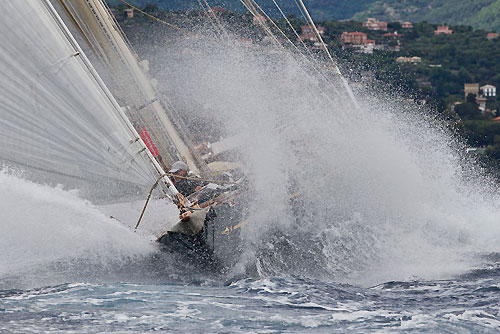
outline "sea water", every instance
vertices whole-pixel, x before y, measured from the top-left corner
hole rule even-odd
[[[474,273],[467,277],[438,281],[389,282],[371,288],[293,277],[279,277],[256,280],[241,280],[222,285],[212,282],[185,285],[173,284],[141,284],[119,283],[106,284],[72,283],[29,290],[9,290],[1,292],[2,310],[0,327],[3,333],[33,333],[56,332],[96,333],[111,332],[123,333],[156,332],[175,333],[181,331],[189,333],[498,333],[500,324],[498,316],[498,266],[496,271]]]
[[[0,332],[5,333],[136,333],[140,332],[237,333],[498,333],[500,329],[500,252],[477,249],[461,253],[463,258],[450,257],[448,262],[441,252],[457,253],[441,246],[437,247],[434,260],[416,261],[415,255],[407,257],[407,264],[400,260],[388,261],[392,254],[373,254],[369,251],[354,248],[362,247],[357,239],[359,224],[353,221],[344,226],[343,236],[324,234],[316,239],[305,233],[302,242],[285,228],[261,245],[265,251],[257,251],[248,244],[249,254],[242,256],[241,265],[222,273],[205,272],[184,263],[174,255],[160,251],[154,240],[153,230],[164,227],[168,222],[161,213],[170,211],[168,204],[156,202],[146,216],[144,224],[136,234],[132,229],[141,207],[138,203],[118,203],[100,208],[80,198],[78,192],[33,183],[3,171],[0,175],[0,199],[3,203],[0,253]],[[327,250],[328,242],[335,244],[340,240],[344,243],[334,252]],[[259,272],[245,271],[247,262],[256,262]],[[350,254],[356,255],[364,264],[353,266]],[[312,261],[313,256],[322,261]]]

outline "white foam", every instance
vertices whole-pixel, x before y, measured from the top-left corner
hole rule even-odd
[[[500,250],[500,197],[494,183],[482,174],[481,170],[463,158],[464,147],[437,119],[428,116],[431,110],[382,90],[381,83],[367,81],[365,89],[360,83],[356,92],[360,108],[354,109],[340,83],[333,79],[326,81],[311,69],[311,63],[302,61],[284,52],[274,52],[268,48],[239,44],[234,36],[225,41],[205,36],[173,43],[151,58],[165,60],[164,73],[156,73],[158,78],[177,85],[164,85],[172,99],[188,114],[206,117],[224,124],[223,132],[237,135],[244,144],[241,148],[244,163],[253,177],[256,195],[249,222],[244,229],[257,257],[259,248],[269,247],[268,253],[276,254],[280,261],[258,262],[259,274],[268,275],[294,273],[301,260],[296,257],[288,263],[273,243],[259,243],[276,229],[288,236],[296,234],[297,240],[316,245],[321,241],[322,254],[316,255],[327,257],[326,269],[332,278],[370,282],[417,277],[440,278],[462,272],[473,265],[475,254]],[[297,222],[290,212],[289,193],[301,189],[301,216]],[[304,273],[314,276],[326,270],[305,262],[300,264]],[[317,237],[303,235],[312,230]],[[302,245],[305,253],[310,251],[310,246]]]
[[[77,191],[66,191],[58,187],[53,187],[36,184],[0,171],[0,202],[2,206],[0,223],[2,227],[0,239],[0,278],[10,275],[18,275],[24,271],[30,271],[42,268],[48,264],[69,259],[80,260],[90,266],[94,263],[104,264],[108,262],[125,260],[135,256],[147,254],[154,249],[150,241],[106,216],[94,206],[79,197]]]

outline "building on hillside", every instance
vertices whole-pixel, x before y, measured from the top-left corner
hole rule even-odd
[[[496,95],[496,87],[492,85],[485,85],[481,87],[480,87],[482,94],[485,97],[495,97]]]
[[[343,32],[341,36],[341,41],[342,39],[343,44],[362,45],[366,44],[367,42],[367,34],[362,32]]]
[[[254,25],[258,25],[267,21],[267,17],[265,15],[261,15],[259,14],[254,16],[253,17],[253,23]]]
[[[398,32],[396,31],[393,33],[387,33],[383,34],[383,37],[387,38],[398,39],[404,34],[398,34]]]
[[[434,32],[435,35],[446,34],[452,34],[453,31],[448,28],[450,27],[446,26],[438,26],[436,30]]]
[[[354,48],[356,52],[372,54],[374,49],[382,49],[383,46],[376,46],[375,40],[371,40],[367,39],[367,34],[360,32],[343,32],[341,36],[342,43],[343,43],[343,49],[351,47]]]
[[[413,24],[410,22],[403,22],[401,25],[402,28],[405,29],[413,29]]]
[[[464,86],[464,94],[466,99],[468,95],[471,94],[475,95],[476,97],[479,96],[479,84],[477,83],[465,83]]]
[[[319,50],[324,49],[324,46],[322,44],[313,27],[309,25],[303,25],[305,26],[301,26],[301,34],[299,37],[299,42],[302,41],[309,41],[313,43],[313,44],[310,49]],[[324,35],[325,29],[324,27],[320,26],[316,26],[316,28],[320,36]]]
[[[382,49],[386,51],[395,52],[400,52],[401,50],[401,46],[398,44],[394,45],[384,45]]]
[[[382,35],[383,39],[382,43],[384,46],[384,50],[389,51],[395,52],[399,52],[401,48],[401,44],[400,37],[403,35],[398,33],[397,31],[393,33],[386,33]]]
[[[307,36],[314,33],[314,30],[312,26],[308,25],[305,25],[301,26],[301,36]]]
[[[491,85],[485,85],[480,88],[478,83],[465,83],[464,86],[464,91],[465,99],[467,99],[468,95],[471,94],[475,95],[476,102],[479,106],[479,110],[483,113],[488,112],[497,112],[495,111],[487,110],[486,105],[489,97],[496,97],[496,87]]]
[[[420,63],[422,62],[422,58],[417,56],[412,56],[414,57],[398,57],[396,58],[396,62],[403,63],[410,63],[415,64]]]
[[[482,96],[477,96],[476,101],[479,106],[479,109],[483,114],[486,110],[486,106],[487,98]]]
[[[214,15],[219,16],[219,15],[228,11],[226,8],[219,7],[217,6],[213,6],[215,7],[211,7],[210,10]]]
[[[134,9],[130,8],[128,8],[124,10],[125,17],[131,19],[134,17]]]
[[[370,54],[372,54],[374,49],[376,48],[375,41],[376,40],[369,40],[367,39],[364,44],[360,45],[352,45],[356,52]]]
[[[364,27],[370,30],[379,30],[386,31],[388,30],[387,26],[387,22],[383,21],[378,21],[374,18],[369,18],[368,17],[367,22],[362,23],[363,27]]]
[[[308,25],[303,25],[305,26],[301,26],[301,34],[300,36],[301,40],[308,40],[314,42],[320,41],[317,35],[312,26]],[[316,28],[319,34],[323,35],[325,31],[325,28],[321,26],[317,26]]]
[[[497,33],[489,33],[486,35],[486,39],[491,40],[498,38],[499,34]]]

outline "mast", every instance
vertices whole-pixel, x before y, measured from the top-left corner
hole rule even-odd
[[[138,118],[141,127],[146,123],[155,140],[166,163],[171,164],[182,157],[186,158],[189,168],[194,172],[208,176],[210,171],[207,165],[193,147],[187,131],[183,129],[182,122],[173,112],[164,107],[157,95],[149,79],[137,61],[137,57],[132,51],[120,29],[102,0],[58,0],[65,13],[94,52],[106,65],[119,87],[114,94],[127,103],[131,109],[130,117],[133,122]]]
[[[137,153],[149,160],[150,164],[150,169],[159,177],[165,174],[165,172],[161,165],[156,160],[151,153],[122,109],[117,102],[81,48],[49,0],[43,0],[44,5],[46,6],[49,12],[53,17],[59,28],[63,33],[67,40],[75,52],[71,55],[79,58],[92,76],[96,83],[103,92],[113,106],[115,111],[115,116],[126,126],[129,131],[130,137],[130,144],[138,142],[141,148]],[[176,201],[177,201],[179,193],[171,181],[168,177],[163,177],[162,180],[166,190]]]

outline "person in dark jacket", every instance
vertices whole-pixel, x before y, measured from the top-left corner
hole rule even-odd
[[[181,178],[182,177],[188,177],[186,176],[192,177],[189,174],[189,169],[186,163],[182,161],[176,161],[171,167],[169,171],[170,174],[174,174],[180,176],[178,177],[173,176],[171,179],[174,184],[176,188],[183,196],[187,196],[191,194],[196,191],[200,190],[203,185],[203,181],[192,180]]]

